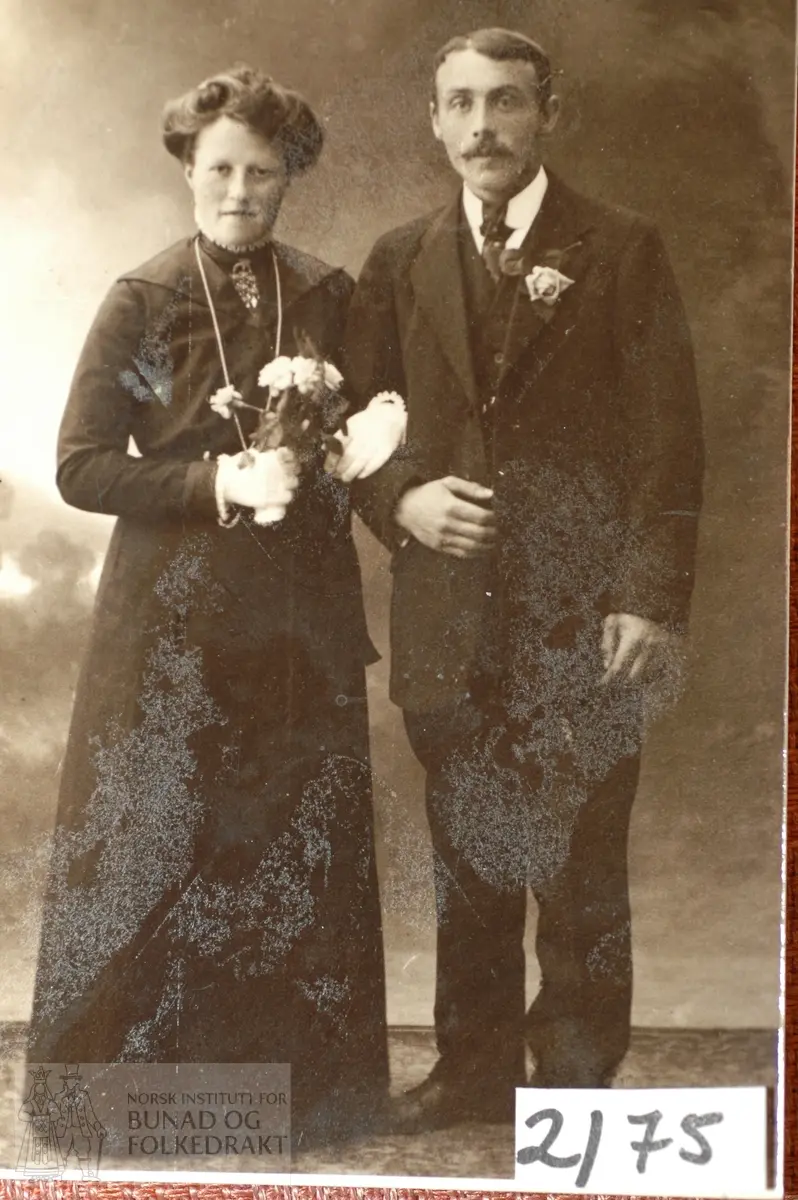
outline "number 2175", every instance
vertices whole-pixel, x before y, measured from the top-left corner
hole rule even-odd
[[[577,1187],[586,1187],[600,1148],[605,1119],[601,1110],[592,1110],[584,1153],[562,1156],[552,1153],[552,1148],[563,1128],[564,1118],[560,1110],[552,1107],[539,1110],[526,1119],[525,1124],[530,1130],[548,1120],[549,1125],[541,1141],[536,1144],[520,1147],[516,1154],[518,1164],[529,1165],[538,1162],[548,1167],[566,1169],[580,1165],[575,1182]],[[710,1112],[702,1114],[687,1113],[681,1121],[680,1128],[685,1140],[678,1148],[679,1158],[698,1167],[708,1164],[712,1157],[712,1147],[701,1130],[722,1122],[724,1118],[722,1112]],[[639,1174],[645,1174],[650,1155],[667,1150],[675,1142],[672,1137],[656,1137],[657,1130],[663,1114],[658,1109],[644,1114],[629,1114],[626,1118],[631,1127],[641,1126],[640,1137],[629,1141],[630,1150],[637,1153],[636,1169]]]

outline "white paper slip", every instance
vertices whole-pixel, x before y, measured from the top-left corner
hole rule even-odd
[[[531,1192],[702,1197],[750,1197],[767,1195],[766,1176],[767,1093],[765,1088],[732,1088],[582,1089],[517,1089],[516,1097],[515,1181]]]

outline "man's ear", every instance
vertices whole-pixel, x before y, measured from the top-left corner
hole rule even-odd
[[[542,107],[543,121],[542,132],[548,134],[553,131],[558,121],[561,109],[560,97],[553,93]]]
[[[437,140],[441,140],[441,135],[440,126],[438,118],[438,109],[437,102],[434,100],[430,102],[430,117],[434,135]]]

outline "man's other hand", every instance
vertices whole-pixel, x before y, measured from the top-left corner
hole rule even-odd
[[[491,552],[495,544],[496,534],[494,513],[483,504],[493,498],[492,490],[476,483],[451,476],[408,489],[401,497],[395,513],[396,522],[421,543],[431,549],[458,558],[468,558]]]
[[[632,680],[638,679],[673,643],[675,636],[662,626],[645,618],[630,614],[609,614],[604,620],[601,646],[604,669],[602,683],[607,683],[614,678]]]

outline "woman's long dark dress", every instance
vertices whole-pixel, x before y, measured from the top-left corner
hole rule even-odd
[[[76,507],[118,515],[98,591],[92,637],[78,685],[63,774],[36,984],[29,1056],[34,1061],[291,1062],[294,1130],[356,1127],[374,1111],[388,1084],[382,946],[375,866],[364,665],[374,658],[365,623],[346,489],[320,470],[305,477],[282,523],[266,528],[244,518],[232,529],[217,523],[211,457],[240,448],[234,426],[211,410],[207,398],[225,382],[192,241],[185,241],[117,281],[96,318],[78,366],[60,434],[58,478],[63,497]],[[231,255],[201,243],[232,382],[248,401],[264,403],[256,374],[275,352],[276,294],[271,250],[252,255],[262,302],[250,313],[231,284]],[[336,362],[352,284],[347,274],[275,243],[284,313],[281,353],[297,354],[303,334],[329,359]],[[245,432],[257,414],[242,410]],[[131,436],[141,457],[127,453]]]

